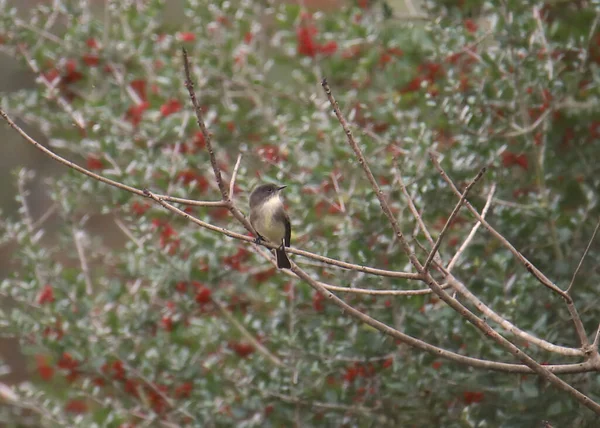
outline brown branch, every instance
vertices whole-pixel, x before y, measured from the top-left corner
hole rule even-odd
[[[587,246],[577,266],[570,283],[566,291],[566,293],[570,293],[570,292],[572,288],[576,277],[590,248],[593,241],[597,233],[600,226],[600,218],[595,228]]]
[[[464,252],[474,237],[481,224],[478,220],[465,240],[461,245],[449,263],[446,269],[449,273],[451,271],[458,261],[463,252]],[[484,219],[490,207],[495,191],[497,185],[493,184],[481,214]]]
[[[561,289],[551,281],[526,258],[502,235],[493,228],[467,200],[464,204],[480,223],[497,239],[510,251],[539,282],[563,298],[566,304],[581,344],[583,349],[589,347],[589,342],[580,317],[570,295]],[[430,157],[435,167],[454,193],[461,197],[461,194],[441,166],[435,154],[430,153]]]
[[[429,266],[439,248],[444,237],[452,222],[458,213],[472,187],[481,179],[487,168],[483,167],[476,176],[466,187],[459,201],[456,205],[454,209],[451,213],[447,220],[438,237],[432,249],[423,266],[423,270],[426,271],[428,270]]]
[[[96,180],[112,186],[144,197],[148,197],[144,190],[137,189],[109,179],[94,173],[56,154],[42,145],[31,137],[24,131],[0,108],[0,116],[6,120],[8,124],[28,142],[54,160]],[[420,278],[419,274],[378,269],[345,262],[290,247],[285,249],[287,252],[295,254],[341,268],[379,276],[408,279],[415,280]],[[154,196],[162,201],[178,203],[195,206],[218,207],[222,207],[227,206],[227,203],[222,201],[197,201],[174,197],[166,195],[154,194]],[[231,237],[249,242],[255,241],[250,237],[232,232],[225,229],[209,225],[215,228],[211,230],[223,233]],[[277,247],[265,242],[263,245],[273,249]],[[202,222],[201,227],[209,224]]]
[[[128,192],[141,196],[146,196],[143,190],[138,189],[104,177],[88,170],[56,154],[32,138],[24,131],[0,108],[0,115],[9,125],[27,141],[41,151],[54,160],[96,180]],[[157,195],[163,199],[172,202],[181,203],[195,206],[218,207],[227,206],[223,201],[197,201],[173,197],[166,195]]]
[[[189,93],[190,98],[192,102],[197,119],[198,126],[200,127],[203,136],[217,184],[225,202],[229,199],[226,186],[225,186],[212,144],[212,134],[209,133],[204,121],[202,111],[197,99],[194,89],[194,84],[191,78],[190,68],[187,51],[182,47],[185,75],[185,86]]]
[[[600,339],[600,324],[597,329],[593,343],[593,349],[596,353],[598,351],[598,347]]]
[[[505,372],[522,373],[531,373],[535,371],[523,365],[497,362],[464,356],[432,345],[401,332],[369,316],[349,305],[329,291],[322,285],[309,276],[293,262],[292,271],[298,276],[307,282],[317,291],[359,321],[363,322],[388,335],[397,339],[402,342],[421,350],[431,353],[439,357],[444,358],[473,367]],[[253,238],[243,235],[237,234],[204,222],[183,211],[148,192],[151,198],[170,211],[184,218],[210,230],[223,233],[234,238],[254,243]],[[556,366],[552,369],[560,373],[568,372],[593,371],[597,367],[591,362],[587,361],[581,364]],[[270,247],[277,247],[266,243]]]
[[[205,141],[205,145],[208,153],[217,184],[222,196],[222,200],[235,218],[249,231],[258,237],[258,235],[250,223],[239,209],[237,209],[231,200],[227,189],[222,177],[221,171],[217,161],[214,149],[212,143],[212,135],[208,130],[204,121],[202,111],[197,99],[194,88],[194,84],[191,76],[190,67],[187,50],[182,46],[185,77],[185,87],[187,88],[195,113],[197,119],[197,123],[201,131]]]
[[[232,174],[230,182],[229,192],[229,196],[232,201],[233,199],[235,185],[235,183],[237,176],[238,170],[241,162],[242,156],[241,152],[237,158]]]
[[[426,238],[431,245],[434,246],[434,242],[432,237],[428,229],[423,221],[421,216],[418,211],[414,203],[413,199],[408,191],[400,172],[397,176],[397,179],[400,186],[402,192],[406,198],[408,203],[409,209],[415,218],[420,228],[423,232]]]
[[[544,285],[562,297],[565,297],[565,292],[562,290],[551,281],[517,250],[510,243],[507,239],[493,228],[479,213],[468,201],[465,201],[465,205],[480,223],[514,255],[517,259],[523,263],[528,271],[533,275]],[[430,153],[430,157],[435,167],[454,193],[459,197],[463,196],[448,176],[439,163],[437,157],[434,153]]]
[[[597,414],[600,414],[600,405],[565,382],[549,371],[493,329],[484,321],[447,293],[427,271],[423,269],[401,232],[397,221],[393,215],[371,171],[365,158],[353,137],[348,125],[341,112],[337,103],[333,97],[325,78],[322,85],[340,123],[346,134],[348,142],[354,151],[361,166],[380,202],[382,209],[390,221],[396,235],[414,267],[421,274],[423,279],[440,299],[495,342],[504,348],[516,358],[559,389],[564,391]],[[292,263],[292,271],[309,283],[314,288],[319,286],[311,278]],[[328,297],[334,301],[334,295],[321,287],[318,291],[325,297]],[[486,220],[481,219],[482,224]],[[562,290],[555,286],[563,294]],[[345,301],[339,301],[345,305]]]
[[[401,230],[397,220],[391,210],[384,195],[371,171],[365,158],[360,148],[354,139],[352,133],[346,120],[342,114],[338,104],[333,95],[325,77],[321,83],[327,97],[346,135],[349,144],[353,150],[359,162],[379,201],[381,208],[391,224],[392,228],[404,251],[410,259],[411,263],[420,274],[423,269],[416,257],[405,238]]]
[[[548,351],[571,356],[583,356],[585,352],[581,349],[572,348],[555,345],[521,330],[487,306],[472,293],[467,288],[464,284],[455,278],[451,278],[449,282],[455,290],[468,300],[481,312],[487,317],[497,323],[504,329],[514,335],[528,342],[536,345]],[[447,270],[448,274],[475,234],[481,223],[477,222],[473,228],[465,241],[461,246],[449,264]],[[482,218],[486,215],[491,203],[495,189],[495,185],[493,185],[489,193],[486,203],[482,212]]]
[[[476,296],[460,281],[451,275],[449,275],[445,278],[454,289],[477,308],[482,314],[502,327],[506,331],[519,338],[527,342],[535,345],[545,350],[567,356],[584,356],[585,352],[581,349],[556,345],[535,336],[520,329],[502,316],[498,314],[485,304]]]

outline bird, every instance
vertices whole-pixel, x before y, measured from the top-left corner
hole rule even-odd
[[[280,269],[291,269],[291,264],[284,248],[290,246],[291,232],[291,225],[289,217],[286,213],[280,193],[286,186],[280,186],[269,183],[260,185],[253,190],[250,196],[249,202],[250,210],[250,223],[258,234],[257,243],[264,240],[280,246],[275,251],[277,266]]]

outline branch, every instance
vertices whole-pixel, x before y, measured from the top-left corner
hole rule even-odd
[[[369,182],[379,201],[381,208],[391,224],[392,228],[404,251],[410,259],[411,263],[420,274],[422,268],[414,253],[408,244],[401,230],[397,220],[391,210],[383,193],[374,177],[362,152],[354,138],[346,120],[340,110],[339,106],[332,93],[325,77],[321,83],[327,97],[346,135],[349,144],[353,150]]]
[[[222,200],[233,215],[243,226],[255,236],[259,236],[240,210],[236,208],[231,199],[222,177],[221,171],[217,162],[214,149],[212,143],[212,134],[208,132],[199,103],[198,103],[194,88],[194,84],[191,77],[190,67],[187,50],[182,46],[185,76],[185,85],[188,91],[194,109],[198,124],[203,136],[217,184],[222,196]]]
[[[538,281],[545,286],[563,298],[569,311],[582,347],[587,348],[589,344],[581,319],[570,295],[561,289],[551,281],[526,258],[502,235],[493,228],[478,212],[468,201],[465,201],[465,205],[481,224],[510,251]],[[452,181],[448,176],[441,166],[435,154],[430,153],[430,157],[435,167],[454,193],[460,197],[462,196]]]
[[[578,348],[574,348],[556,345],[533,335],[522,330],[500,315],[488,306],[483,303],[479,298],[469,291],[467,287],[460,281],[451,275],[447,275],[446,279],[451,286],[466,299],[470,302],[486,317],[501,326],[504,330],[529,343],[536,345],[542,349],[563,355],[570,356],[578,356],[583,357],[585,354],[584,350]]]
[[[433,247],[423,266],[423,270],[427,271],[429,266],[441,244],[443,238],[451,224],[454,219],[458,213],[461,207],[466,200],[467,195],[471,189],[482,177],[486,170],[484,166],[476,176],[466,187],[459,201],[456,205],[454,209],[448,218]]]
[[[0,116],[6,120],[8,124],[28,142],[54,160],[96,180],[137,195],[149,198],[145,191],[109,179],[94,173],[56,154],[42,145],[31,137],[24,131],[0,108]],[[379,276],[416,280],[420,278],[419,274],[386,270],[369,267],[345,262],[290,247],[285,251],[341,268]],[[216,207],[222,207],[227,206],[227,203],[222,201],[198,201],[157,194],[152,194],[157,198],[164,202],[172,202],[195,206]],[[248,242],[254,242],[254,240],[248,236],[239,234],[202,222],[201,226],[206,227],[206,225],[212,226],[213,230],[234,238]],[[273,249],[277,247],[264,241],[263,245]]]
[[[570,292],[572,288],[576,277],[591,246],[592,243],[597,233],[600,226],[600,218],[596,226],[587,246],[584,252],[574,273],[570,283],[566,291],[566,293],[570,293]]]
[[[24,131],[0,108],[0,116],[16,131],[27,141],[41,151],[54,160],[96,180],[128,192],[141,196],[145,196],[145,193],[141,190],[104,177],[94,173],[56,154],[32,138]],[[213,207],[222,207],[227,205],[222,201],[197,201],[186,199],[173,197],[166,195],[158,195],[163,199],[172,202],[187,204],[187,205]]]
[[[242,156],[241,152],[237,158],[232,174],[231,181],[230,179],[229,195],[232,200],[233,200],[234,190],[235,186],[235,182],[237,177],[238,170],[241,162]]]
[[[505,372],[520,373],[533,373],[534,371],[524,365],[497,362],[469,357],[439,348],[401,332],[369,316],[349,305],[329,291],[320,283],[314,280],[294,263],[292,263],[292,271],[299,277],[307,282],[317,291],[359,321],[371,326],[385,334],[389,335],[408,345],[433,354],[439,357],[444,358],[473,367]],[[184,218],[210,230],[216,231],[238,239],[253,243],[254,239],[245,235],[237,234],[204,222],[177,208],[149,192],[149,197],[170,211]],[[558,370],[557,373],[591,371],[596,370],[596,366],[590,361],[581,364],[553,366],[553,370]],[[266,243],[266,246],[275,248],[277,246]]]
[[[428,229],[424,223],[421,216],[415,206],[413,199],[408,191],[400,173],[396,175],[402,192],[406,198],[408,203],[409,209],[415,218],[420,228],[423,232],[426,238],[432,246],[434,246],[434,242],[432,237]]]
[[[485,322],[459,302],[451,297],[421,265],[412,251],[399,228],[398,222],[393,215],[382,192],[376,182],[363,154],[354,139],[346,121],[343,116],[336,101],[333,97],[327,81],[323,78],[322,85],[338,119],[346,134],[349,143],[354,151],[361,166],[378,197],[382,209],[390,221],[396,235],[414,267],[422,276],[422,280],[426,282],[435,294],[449,306],[486,335],[534,371],[559,389],[564,391],[597,414],[600,414],[600,405],[559,378],[494,330]],[[314,288],[320,286],[305,273],[292,263],[292,271],[310,284]],[[348,305],[323,288],[316,288],[324,296],[337,303],[335,299],[347,307]],[[360,314],[364,315],[352,307],[348,307]],[[349,309],[345,309],[348,313],[352,313]],[[486,220],[480,219],[482,223]],[[555,286],[564,295],[562,291]]]
[[[478,220],[467,237],[453,257],[448,265],[446,269],[449,273],[451,271],[458,261],[463,252],[464,252],[474,237],[481,224]],[[484,219],[490,207],[495,191],[497,185],[493,184],[481,214]]]
[[[91,278],[90,272],[82,242],[81,241],[84,235],[84,231],[78,230],[73,225],[72,231],[73,237],[77,252],[83,274],[86,287],[86,294],[90,297],[93,293],[94,288],[92,283]]]

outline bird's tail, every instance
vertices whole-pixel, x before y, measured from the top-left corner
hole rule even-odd
[[[283,247],[275,249],[277,266],[280,269],[291,269],[291,264]]]

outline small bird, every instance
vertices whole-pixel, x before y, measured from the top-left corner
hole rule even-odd
[[[264,184],[259,186],[251,193],[249,202],[250,208],[250,222],[259,235],[256,241],[265,240],[281,246],[275,250],[277,266],[280,269],[285,268],[290,269],[291,265],[285,251],[285,246],[290,247],[291,230],[291,226],[289,218],[284,208],[280,193],[286,186],[278,186],[274,184]]]

